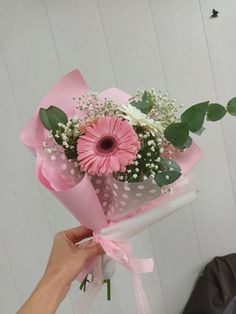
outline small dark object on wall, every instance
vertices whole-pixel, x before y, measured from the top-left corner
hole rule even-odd
[[[213,9],[212,12],[211,18],[215,18],[218,17],[219,12],[217,10]]]

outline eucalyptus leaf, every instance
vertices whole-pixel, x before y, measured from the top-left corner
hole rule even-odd
[[[68,120],[67,116],[64,111],[63,111],[59,108],[55,106],[51,106],[47,109],[41,108],[39,112],[39,116],[42,123],[48,130],[51,130],[56,131],[59,127],[58,128],[58,123],[60,123],[67,124]]]
[[[232,98],[228,103],[227,106],[227,110],[230,115],[236,116],[236,97]]]
[[[208,105],[207,116],[207,120],[212,121],[217,121],[223,118],[225,115],[227,111],[226,111],[225,107],[219,104],[215,103],[212,103]]]
[[[182,146],[187,142],[189,135],[189,133],[188,124],[181,122],[176,122],[178,123],[173,123],[171,124],[165,129],[164,134],[166,138],[170,143],[176,147],[178,147]]]
[[[149,95],[147,91],[144,91],[143,96],[142,94],[142,99],[137,101],[135,100],[132,101],[131,104],[132,105],[138,109],[143,113],[148,114],[152,108],[153,106],[152,100]]]
[[[199,136],[205,131],[205,128],[202,126],[198,131],[197,131],[193,133]]]
[[[160,162],[159,165],[160,172],[156,174],[155,179],[156,182],[159,187],[170,184],[176,181],[181,175],[181,169],[179,165],[174,161],[170,159],[162,157]]]
[[[189,136],[186,142],[181,146],[176,147],[175,145],[175,147],[180,150],[183,150],[190,147],[191,146],[193,141],[191,137]]]
[[[46,129],[51,130],[52,128],[51,124],[48,118],[47,109],[41,108],[40,107],[39,113],[39,117],[43,125]]]
[[[189,126],[189,130],[194,133],[201,129],[201,128],[203,125],[208,107],[209,101],[208,101],[194,105],[190,107],[185,111],[183,112],[181,116],[181,120],[183,123],[187,123]]]

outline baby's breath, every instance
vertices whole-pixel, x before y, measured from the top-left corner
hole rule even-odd
[[[127,166],[126,171],[122,173],[118,173],[116,177],[121,181],[126,182],[124,181],[131,182],[138,182],[144,180],[145,177],[149,177],[152,176],[153,178],[158,171],[158,163],[161,159],[158,159],[160,155],[160,144],[157,140],[150,132],[145,130],[141,128],[136,128],[136,132],[138,133],[141,144],[141,148],[138,153],[135,160],[134,160],[133,164]]]
[[[91,92],[87,92],[81,96],[76,99],[77,103],[76,109],[83,113],[83,117],[81,119],[80,117],[80,122],[86,122],[86,120],[90,120],[95,119],[99,117],[112,116],[116,115],[116,114],[118,110],[117,104],[110,98],[106,98],[102,102],[99,98],[97,93]]]
[[[144,91],[142,90],[138,90],[137,93],[131,100],[137,100],[135,101],[142,99],[144,92],[148,95],[149,102],[151,103],[152,107],[148,114],[147,113],[147,118],[151,118],[155,121],[160,121],[163,127],[165,128],[172,123],[178,121],[177,114],[181,107],[183,106],[177,104],[175,99],[170,99],[167,93],[163,94],[161,90],[160,90],[156,92],[154,88],[149,90]]]

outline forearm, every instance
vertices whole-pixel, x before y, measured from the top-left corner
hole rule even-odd
[[[54,314],[56,311],[59,305],[64,298],[69,288],[57,275],[53,275],[49,276],[45,276],[41,279],[36,288],[30,297],[22,307],[16,314]]]
[[[55,236],[51,252],[45,272],[43,276],[31,296],[17,313],[18,314],[54,314],[62,301],[68,292],[72,281],[75,280],[80,272],[89,260],[94,257],[104,253],[104,252],[101,246],[95,242],[85,247],[78,247],[79,242],[87,238],[92,236],[92,231],[82,226],[70,229],[59,233]]]

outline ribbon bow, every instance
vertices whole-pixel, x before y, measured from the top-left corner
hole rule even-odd
[[[145,273],[153,271],[153,258],[143,259],[137,259],[132,257],[131,250],[131,246],[129,242],[122,242],[118,241],[110,240],[104,237],[98,233],[94,233],[93,241],[100,243],[107,256],[111,259],[119,263],[123,266],[129,270],[133,272],[134,285],[134,289],[136,302],[137,313],[142,314],[151,314],[150,308],[147,297],[144,291],[141,280],[140,273]],[[85,266],[78,279],[81,281],[83,281],[87,275],[88,271],[93,273],[93,280],[89,284],[83,297],[80,308],[80,312],[83,308],[83,313],[88,313],[89,309],[93,303],[95,297],[101,288],[104,278],[104,271],[102,263],[102,257],[100,256],[93,259],[90,263]],[[112,275],[110,273],[110,278]]]
[[[102,247],[107,255],[112,259],[118,262],[125,267],[135,273],[143,273],[152,272],[153,270],[153,260],[152,258],[144,259],[137,259],[132,257],[131,252],[131,247],[129,243],[127,242],[122,242],[114,241],[107,239],[99,234],[94,234],[94,241],[101,244]]]

